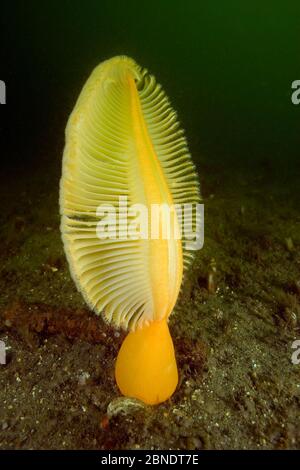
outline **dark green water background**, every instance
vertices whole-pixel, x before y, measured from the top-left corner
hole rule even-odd
[[[13,1],[1,6],[1,49],[0,78],[7,83],[7,105],[1,108],[1,120],[2,162],[10,165],[35,163],[44,159],[60,160],[65,124],[81,88],[94,66],[103,60],[118,54],[129,55],[152,72],[163,85],[179,115],[186,130],[194,160],[198,162],[227,162],[245,166],[258,165],[265,161],[283,168],[299,166],[299,139],[300,106],[294,106],[291,101],[291,82],[300,78],[300,0],[276,1],[162,1],[50,1]]]
[[[270,449],[300,449],[299,402],[299,367],[291,362],[292,342],[300,337],[300,222],[299,199],[300,171],[299,146],[300,106],[291,104],[292,82],[300,79],[300,0],[182,0],[140,1],[62,0],[1,0],[0,5],[0,78],[7,84],[7,104],[0,107],[0,335],[9,349],[8,364],[0,367],[0,448],[5,449]],[[123,338],[90,312],[71,278],[59,231],[58,193],[66,122],[85,81],[98,63],[117,54],[128,54],[154,74],[169,95],[186,131],[193,159],[197,163],[205,209],[205,241],[186,277],[170,326],[180,373],[179,387],[172,398],[160,406],[143,409],[131,400],[122,400],[113,379],[114,363]]]

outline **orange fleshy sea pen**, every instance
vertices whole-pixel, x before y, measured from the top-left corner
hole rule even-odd
[[[164,401],[172,395],[178,383],[178,374],[173,344],[167,322],[176,302],[182,281],[183,272],[192,260],[192,252],[185,248],[184,237],[178,239],[179,221],[176,211],[170,211],[170,237],[163,236],[162,222],[160,220],[156,237],[127,238],[122,236],[99,237],[99,207],[112,207],[116,209],[116,215],[120,215],[120,198],[127,198],[129,205],[139,204],[151,210],[154,206],[194,203],[199,202],[199,186],[196,172],[188,151],[186,140],[168,100],[161,87],[149,73],[126,56],[118,56],[104,62],[95,68],[83,89],[68,122],[66,136],[60,192],[61,231],[65,250],[73,279],[89,306],[117,328],[122,328],[129,331],[120,349],[116,362],[115,375],[118,386],[123,395],[137,398],[149,404],[156,404]],[[121,217],[116,217],[118,233],[124,235],[125,223]]]

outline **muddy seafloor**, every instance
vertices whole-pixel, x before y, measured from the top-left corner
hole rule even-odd
[[[267,162],[248,172],[223,165],[201,165],[202,192],[205,205],[205,242],[185,282],[175,311],[169,321],[180,371],[180,381],[177,391],[170,400],[158,406],[148,407],[120,396],[114,381],[114,362],[124,334],[111,329],[88,310],[70,277],[59,233],[58,195],[59,167],[17,172],[3,176],[1,183],[0,286],[0,338],[7,346],[7,364],[0,366],[0,448],[5,449],[282,449],[300,448],[300,366],[291,362],[293,340],[300,339],[300,241],[299,174],[284,175]]]

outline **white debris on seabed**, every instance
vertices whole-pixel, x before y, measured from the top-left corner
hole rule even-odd
[[[108,418],[121,414],[124,415],[128,415],[133,413],[144,408],[146,408],[147,405],[146,405],[138,399],[125,397],[120,397],[115,399],[110,402],[107,408],[107,414]]]
[[[79,375],[78,379],[78,383],[81,387],[82,386],[86,385],[87,381],[90,377],[90,376],[89,372],[83,372]]]

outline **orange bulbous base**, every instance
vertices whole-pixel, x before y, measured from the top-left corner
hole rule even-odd
[[[166,319],[162,321],[155,321],[148,326],[129,333],[125,339],[120,349],[116,363],[115,375],[118,386],[123,395],[137,398],[148,404],[157,404],[166,400],[172,395],[176,388],[178,381],[178,373],[173,344]]]

